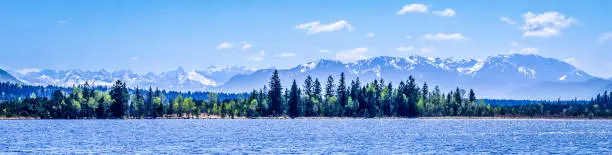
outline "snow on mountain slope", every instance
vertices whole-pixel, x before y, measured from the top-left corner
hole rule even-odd
[[[279,73],[284,86],[288,86],[289,82],[293,80],[303,81],[308,74],[324,83],[327,76],[332,75],[336,78],[343,71],[349,80],[359,77],[361,81],[369,81],[382,78],[386,81],[396,83],[412,75],[420,82],[427,82],[431,85],[438,85],[443,89],[451,89],[458,86],[464,88],[474,88],[482,96],[486,97],[505,98],[510,91],[549,81],[572,82],[584,82],[594,77],[560,60],[533,55],[512,54],[514,55],[498,55],[489,57],[484,60],[444,58],[428,58],[414,55],[406,57],[395,57],[381,56],[346,64],[332,60],[319,60],[302,64],[290,69],[280,69]],[[242,92],[260,88],[268,82],[273,69],[264,69],[249,75],[242,75],[234,77],[224,84],[215,88],[217,90]]]
[[[297,65],[296,67],[278,70],[283,86],[288,86],[293,79],[301,82],[309,75],[324,84],[330,74],[337,80],[340,73],[344,72],[348,81],[359,77],[362,82],[366,82],[382,78],[387,82],[392,82],[396,84],[400,81],[408,79],[408,76],[413,76],[419,83],[426,82],[430,85],[438,85],[444,90],[452,89],[456,87],[467,88],[474,88],[483,97],[499,98],[512,97],[511,92],[546,82],[569,83],[578,83],[587,81],[594,77],[583,71],[578,69],[571,65],[559,60],[533,55],[512,54],[491,56],[483,60],[447,58],[431,58],[415,55],[404,57],[379,56],[351,63],[343,63],[339,61],[322,59]],[[62,70],[32,69],[9,71],[18,79],[28,84],[37,85],[49,85],[70,86],[82,84],[86,81],[99,85],[109,86],[116,80],[122,80],[127,82],[129,86],[147,87],[151,86],[171,90],[192,91],[201,90],[235,92],[246,92],[256,89],[260,89],[267,84],[274,69],[262,69],[258,70],[242,67],[222,67],[212,66],[201,70],[186,71],[180,68],[157,74],[153,73],[135,73],[129,70],[105,71]]]
[[[225,67],[215,66],[211,66],[203,70],[196,70],[195,72],[203,76],[212,80],[217,84],[215,85],[221,85],[226,82],[232,77],[236,75],[246,74],[250,74],[256,71],[257,69],[252,68],[240,67]]]
[[[204,71],[191,71],[187,72],[180,67],[177,69],[157,74],[151,72],[142,74],[125,69],[109,72],[105,70],[93,71],[85,71],[77,69],[69,70],[32,69],[17,70],[9,71],[28,84],[35,85],[54,85],[70,87],[77,85],[84,84],[86,81],[95,85],[104,86],[111,86],[115,80],[121,80],[126,82],[130,87],[157,87],[170,90],[179,90],[183,91],[194,90],[205,90],[210,87],[216,86],[225,81],[230,77],[239,74],[244,74],[251,73],[252,69],[233,67],[208,69]]]

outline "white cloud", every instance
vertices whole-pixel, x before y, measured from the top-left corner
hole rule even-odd
[[[256,61],[260,61],[264,59],[265,53],[263,50],[261,50],[259,55],[247,57],[247,60]]]
[[[415,48],[412,46],[402,46],[404,47],[400,47],[396,49],[396,51],[403,52],[411,51]]]
[[[366,36],[369,37],[374,37],[376,35],[373,33],[367,33]]]
[[[447,17],[451,17],[456,15],[456,13],[453,9],[447,8],[447,9],[439,11],[433,11],[431,12],[435,15]]]
[[[217,49],[228,49],[233,47],[233,44],[229,42],[223,42],[217,46]]]
[[[523,15],[524,20],[524,24],[520,29],[524,32],[522,37],[546,37],[555,36],[559,35],[561,30],[566,28],[573,24],[577,22],[575,18],[568,17],[558,12],[547,12],[540,14],[535,14],[528,12]]]
[[[515,41],[514,41],[509,44],[512,46],[519,46],[519,43]]]
[[[135,56],[129,58],[132,60],[138,60],[139,58]]]
[[[340,52],[336,54],[336,59],[342,61],[347,61],[347,62],[360,60],[368,58],[364,55],[368,50],[367,48],[356,48],[349,50]]]
[[[249,49],[253,46],[251,44],[247,43],[245,43],[242,47],[243,50],[248,49]]]
[[[508,17],[500,17],[500,21],[502,21],[512,25],[515,25],[516,23],[517,22],[513,20]]]
[[[436,34],[428,34],[424,35],[424,38],[430,40],[438,40],[442,41],[447,40],[463,40],[468,39],[458,33],[447,34],[443,33],[438,33]]]
[[[607,32],[609,33],[605,33],[600,36],[598,40],[601,44],[602,43],[610,39],[612,39],[612,32]]]
[[[397,15],[403,15],[407,13],[427,13],[428,11],[429,6],[423,5],[425,4],[414,3],[412,4],[406,5],[401,8],[402,9],[397,12]]]
[[[345,20],[341,20],[336,22],[328,24],[322,24],[318,21],[302,24],[295,27],[295,29],[299,29],[308,30],[306,34],[316,34],[322,32],[331,32],[346,29],[351,32],[353,28],[351,24],[350,24]]]
[[[522,54],[526,55],[531,54],[537,54],[538,50],[537,48],[525,48],[521,49],[518,53],[516,51],[512,50],[510,51],[512,55],[513,54]]]
[[[297,55],[294,53],[279,53],[281,54],[277,54],[276,57],[294,57]]]
[[[406,36],[406,39],[412,39],[412,36]]]
[[[17,70],[16,72],[20,73],[21,74],[26,74],[35,72],[39,72],[42,70],[38,68],[24,68],[26,69]]]
[[[327,50],[319,50],[319,52],[323,53],[327,53],[331,51]]]
[[[423,47],[422,49],[421,47],[421,52],[424,53],[434,52],[432,51],[435,49],[428,47]]]

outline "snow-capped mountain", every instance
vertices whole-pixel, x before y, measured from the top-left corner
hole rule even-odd
[[[28,69],[9,71],[22,82],[32,85],[53,85],[70,87],[76,85],[83,84],[87,81],[91,84],[102,86],[111,86],[115,80],[119,80],[126,81],[130,87],[158,87],[163,89],[187,91],[188,90],[197,90],[201,91],[222,84],[228,80],[228,76],[233,76],[239,74],[250,74],[254,70],[242,67],[210,67],[204,70],[198,71],[186,71],[180,67],[177,69],[157,74],[151,72],[142,74],[125,69],[110,72],[105,70],[93,71],[86,71],[77,69],[69,70],[32,69]]]
[[[225,67],[215,66],[211,66],[203,70],[197,70],[193,73],[198,74],[199,74],[216,82],[216,85],[221,85],[226,82],[232,77],[236,75],[246,74],[250,74],[257,70],[257,69],[253,68],[239,67]]]
[[[414,55],[407,57],[392,57],[384,56],[376,57],[351,63],[344,63],[332,60],[319,60],[299,65],[294,68],[279,70],[279,74],[285,87],[294,79],[302,82],[308,74],[324,83],[328,75],[334,75],[336,80],[341,72],[345,73],[347,79],[353,79],[359,77],[362,82],[383,78],[386,82],[390,81],[396,83],[407,79],[411,74],[419,82],[426,82],[430,85],[438,85],[441,89],[446,90],[456,87],[467,88],[474,88],[482,97],[503,98],[520,98],[534,95],[533,94],[523,95],[515,93],[508,95],[515,90],[544,82],[575,83],[585,82],[594,77],[562,61],[550,58],[546,58],[536,55],[527,55],[515,54],[511,55],[502,55],[490,56],[484,60],[444,58],[428,58]],[[247,91],[260,88],[268,82],[273,69],[263,69],[249,75],[241,75],[235,76],[223,85],[215,89],[226,91]]]
[[[406,57],[399,57],[379,56],[351,63],[323,59],[298,65],[292,68],[279,70],[280,77],[285,87],[289,86],[290,82],[295,79],[301,83],[309,75],[320,80],[324,84],[330,74],[337,80],[340,73],[344,72],[348,81],[359,77],[362,83],[380,79],[396,84],[400,81],[408,79],[408,76],[414,76],[418,83],[426,82],[431,86],[438,85],[443,90],[448,90],[457,87],[475,89],[479,96],[490,98],[518,98],[541,99],[555,99],[559,97],[589,97],[597,91],[610,89],[610,80],[597,78],[563,61],[534,55],[513,54],[490,56],[483,60],[471,59],[439,58],[430,58],[414,55]],[[188,91],[202,91],[247,92],[267,85],[274,68],[256,70],[243,67],[220,67],[212,66],[201,70],[186,71],[180,67],[174,70],[160,73],[135,73],[129,70],[106,71],[102,70],[97,71],[32,69],[18,70],[7,70],[15,77],[26,84],[37,85],[48,85],[71,86],[84,83],[88,81],[93,84],[109,86],[116,80],[126,81],[130,87],[158,87],[162,89]],[[557,88],[553,85],[563,85],[562,89]],[[554,96],[561,93],[566,96]],[[567,94],[580,94],[573,96]],[[571,91],[582,91],[575,93]]]

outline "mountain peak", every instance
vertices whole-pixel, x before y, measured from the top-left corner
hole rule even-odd
[[[316,62],[318,64],[329,64],[342,63],[341,61],[328,59],[320,59],[316,61],[313,62]]]
[[[289,69],[279,69],[282,75],[281,80],[302,80],[309,75],[314,78],[323,79],[330,75],[337,75],[341,72],[345,72],[348,79],[358,77],[363,81],[370,81],[376,79],[383,78],[387,81],[397,82],[406,80],[408,76],[413,76],[419,81],[425,81],[443,88],[447,87],[467,86],[484,91],[499,92],[507,92],[517,88],[546,81],[567,82],[579,82],[589,80],[592,76],[563,61],[532,54],[510,54],[491,56],[484,60],[451,58],[430,58],[417,55],[411,55],[404,57],[379,56],[348,63],[344,63],[340,61],[327,59],[321,59],[304,63]],[[170,90],[209,90],[213,89],[222,90],[251,90],[266,84],[273,69],[264,69],[254,70],[244,67],[233,67],[211,66],[203,70],[194,70],[187,72],[181,67],[157,74],[151,73],[141,74],[125,69],[105,73],[105,70],[95,71],[84,71],[76,69],[70,70],[53,70],[43,69],[38,72],[31,72],[24,74],[14,71],[9,72],[17,79],[32,85],[50,85],[69,86],[81,84],[86,81],[102,85],[112,85],[113,80],[125,80],[129,85],[142,87],[155,86]],[[493,94],[481,94],[485,96]]]
[[[22,83],[22,82],[13,76],[9,73],[4,70],[0,69],[0,82],[5,82],[18,83]]]

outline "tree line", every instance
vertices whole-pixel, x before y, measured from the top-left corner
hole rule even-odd
[[[183,97],[181,93],[171,96],[158,89],[154,90],[150,88],[146,90],[137,88],[130,92],[125,83],[118,79],[108,91],[97,90],[87,83],[72,89],[68,94],[60,89],[54,91],[51,97],[37,97],[33,95],[23,99],[0,102],[0,116],[11,117],[63,118],[67,119],[84,118],[157,118],[161,117],[186,118],[198,118],[202,116],[235,117],[365,117],[433,117],[437,116],[488,117],[510,116],[527,117],[610,117],[612,113],[610,105],[612,101],[612,93],[605,92],[588,101],[582,102],[540,102],[536,101],[526,104],[505,106],[487,104],[485,99],[477,99],[476,94],[472,89],[466,90],[458,88],[452,90],[447,93],[443,93],[438,86],[431,88],[425,83],[419,85],[411,75],[404,81],[400,81],[397,87],[381,78],[364,84],[357,78],[347,82],[342,72],[337,80],[331,75],[324,81],[309,76],[302,82],[293,81],[289,87],[283,87],[278,72],[274,71],[269,83],[262,88],[251,92],[246,95],[235,98],[220,99],[217,93],[207,93],[206,98]]]
[[[79,87],[83,87],[87,86],[94,90],[104,92],[110,91],[111,86],[96,85],[92,85],[88,82],[82,85],[75,85],[71,87],[64,87],[51,85],[43,86],[36,86],[17,83],[5,82],[0,82],[0,101],[19,100],[34,96],[39,97],[46,97],[50,98],[56,90],[60,90],[61,92],[68,93],[72,92],[72,89]],[[198,91],[184,91],[184,92],[173,90],[160,90],[160,93],[165,95],[169,99],[178,97],[178,95],[182,95],[184,97],[191,97],[195,100],[205,100],[208,96],[208,94],[214,92]],[[219,99],[230,99],[243,98],[247,97],[248,93],[225,93],[221,92],[219,93],[215,93]],[[133,88],[128,88],[129,93],[131,94],[135,93],[135,87],[131,87]],[[142,92],[146,92],[148,90],[141,90]]]

